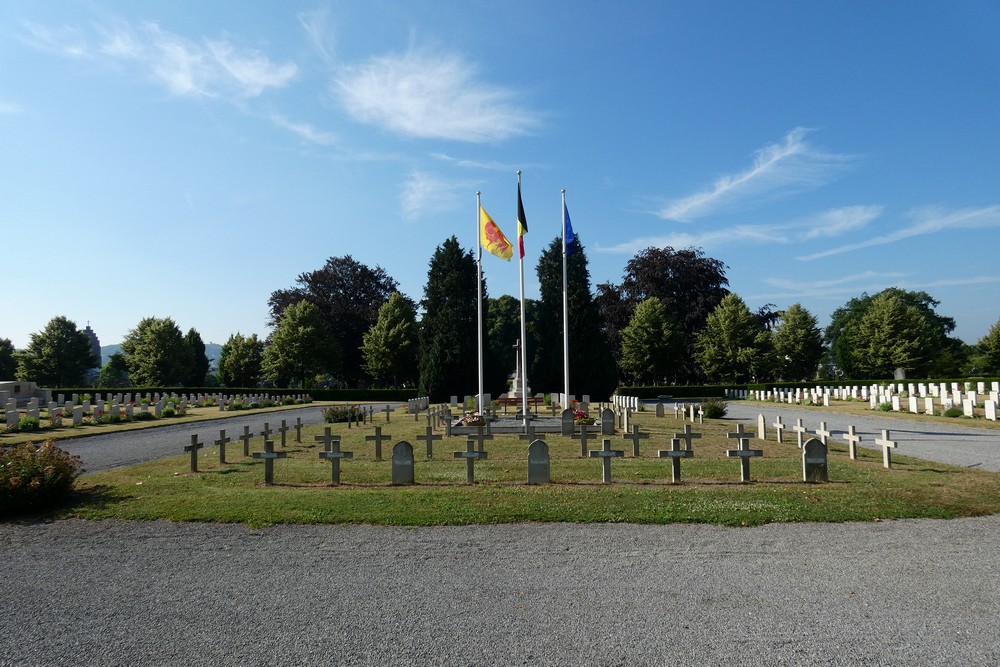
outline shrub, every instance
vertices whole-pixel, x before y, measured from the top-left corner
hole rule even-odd
[[[173,405],[166,405],[161,412],[161,418],[168,418],[176,416],[176,412],[172,406]]]
[[[718,398],[711,398],[703,403],[702,406],[704,417],[712,419],[720,419],[726,416],[728,410],[728,406],[727,402]]]
[[[40,423],[39,419],[35,417],[26,416],[20,418],[17,425],[17,432],[34,432],[40,430]]]
[[[891,402],[885,402],[879,404],[879,410],[883,412],[889,412],[893,410],[893,406]]]
[[[140,412],[134,412],[133,419],[136,421],[150,421],[155,419],[155,415],[149,412]]]
[[[333,406],[322,409],[322,414],[325,422],[330,423],[338,423],[351,421],[352,419],[357,420],[361,414],[357,406],[349,406],[343,405],[341,406]]]
[[[942,414],[946,417],[952,418],[963,417],[964,413],[963,409],[958,407],[952,407],[945,410]]]
[[[0,450],[0,514],[39,508],[64,499],[71,489],[75,479],[82,471],[80,459],[54,446],[51,440],[41,445],[26,443]]]
[[[283,399],[282,402],[283,405],[291,405],[295,404],[295,399],[289,396]]]

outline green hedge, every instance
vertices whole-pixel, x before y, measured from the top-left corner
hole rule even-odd
[[[633,396],[643,399],[655,399],[662,395],[666,395],[675,398],[725,397],[726,389],[744,389],[743,385],[706,385],[700,386],[694,385],[688,386],[644,386],[618,387],[617,394],[625,396]]]

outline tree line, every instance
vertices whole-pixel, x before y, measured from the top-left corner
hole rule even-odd
[[[873,295],[862,294],[835,310],[826,329],[799,303],[780,310],[772,303],[755,311],[728,289],[727,266],[698,249],[646,248],[627,262],[620,283],[605,282],[592,289],[585,249],[578,239],[578,251],[567,257],[571,393],[607,396],[620,384],[660,385],[785,380],[891,378],[899,368],[912,377],[954,377],[1000,373],[1000,319],[975,346],[951,336],[956,321],[937,312],[938,301],[927,293],[890,288]],[[430,259],[422,299],[418,302],[400,292],[398,283],[382,267],[369,267],[348,256],[329,258],[321,268],[300,274],[292,287],[273,291],[268,301],[270,336],[233,334],[223,346],[216,376],[209,376],[204,343],[195,328],[184,334],[171,318],[145,318],[123,339],[121,351],[99,370],[98,387],[157,386],[414,387],[434,400],[477,392],[478,383],[476,257],[452,236],[439,245]],[[536,267],[540,298],[526,301],[528,380],[535,391],[559,391],[563,386],[562,247],[558,236],[543,250]],[[0,378],[13,377],[52,386],[78,386],[99,361],[92,358],[89,338],[65,317],[56,317],[20,351],[0,338]],[[482,310],[486,391],[496,396],[505,391],[515,364],[515,343],[520,337],[520,304],[513,296],[490,297],[484,277]]]

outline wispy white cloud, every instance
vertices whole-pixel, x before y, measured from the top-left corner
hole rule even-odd
[[[788,132],[780,143],[771,144],[757,151],[752,166],[743,172],[721,177],[709,188],[669,202],[657,213],[661,218],[681,222],[689,222],[724,210],[741,209],[761,201],[820,186],[832,180],[835,174],[853,160],[852,156],[824,152],[805,141],[809,130],[801,127]]]
[[[887,234],[813,253],[800,256],[796,259],[803,261],[809,261],[859,250],[880,245],[885,245],[911,238],[940,232],[953,229],[985,229],[1000,226],[1000,204],[988,207],[959,209],[950,211],[935,207],[920,209],[911,213],[912,224]]]
[[[335,80],[336,90],[346,111],[358,121],[375,125],[405,136],[475,142],[490,142],[530,133],[541,125],[540,115],[519,105],[517,92],[511,89],[485,84],[475,65],[456,55],[437,56],[411,49],[404,55],[385,55],[372,58],[364,64],[339,68]]]
[[[297,17],[312,47],[326,65],[333,66],[335,59],[335,43],[332,31],[330,27],[330,11],[329,6],[312,11],[298,13]]]
[[[90,34],[78,28],[51,28],[26,22],[22,40],[36,48],[74,58],[92,58],[101,57],[115,61],[132,63],[161,83],[173,94],[184,96],[233,97],[238,99],[258,97],[268,90],[285,86],[296,76],[297,66],[293,63],[276,63],[257,50],[238,47],[227,40],[210,40],[194,41],[164,29],[155,23],[148,22],[135,26],[123,20],[111,20],[96,26]]]
[[[458,167],[494,171],[516,173],[519,167],[520,169],[531,165],[519,165],[507,164],[494,161],[481,161],[458,158],[442,153],[432,153],[431,157],[442,162]]]
[[[882,214],[883,206],[850,206],[826,211],[810,217],[786,223],[764,224],[753,225],[747,224],[696,233],[680,232],[635,239],[615,246],[596,248],[602,252],[632,254],[648,247],[688,247],[713,248],[736,244],[760,244],[783,245],[824,237],[832,237],[862,228]]]
[[[274,113],[270,117],[274,124],[295,134],[304,140],[316,144],[326,146],[332,145],[337,142],[337,137],[332,133],[326,131],[318,130],[309,123],[295,122],[280,114]]]
[[[14,103],[0,100],[0,114],[17,114],[23,112],[20,106]]]
[[[923,290],[948,287],[1000,283],[1000,276],[977,276],[939,279],[930,281],[913,279],[911,274],[895,272],[883,272],[865,271],[835,279],[826,280],[812,278],[804,279],[800,276],[789,278],[764,277],[761,281],[776,289],[775,292],[749,295],[748,300],[785,301],[793,299],[820,299],[841,301],[864,293],[873,294],[890,287],[896,287],[908,290]]]
[[[404,219],[413,220],[429,213],[441,213],[459,209],[463,197],[467,199],[476,186],[471,182],[449,180],[425,171],[412,170],[404,184],[401,196],[401,212]]]

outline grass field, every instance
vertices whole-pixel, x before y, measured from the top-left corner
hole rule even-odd
[[[682,462],[682,483],[670,484],[670,462],[657,457],[657,449],[668,449],[671,436],[684,427],[673,415],[658,420],[649,411],[634,418],[651,439],[642,441],[641,457],[631,458],[631,442],[614,435],[612,448],[625,450],[626,457],[612,461],[613,484],[601,484],[601,461],[581,456],[579,441],[556,435],[542,436],[550,447],[552,484],[527,486],[527,443],[513,435],[498,435],[486,447],[490,458],[476,463],[474,486],[466,483],[466,462],[453,458],[453,452],[465,449],[464,436],[434,442],[434,458],[427,461],[425,444],[415,438],[424,431],[425,422],[396,411],[390,424],[375,420],[392,439],[383,446],[384,461],[375,459],[374,444],[363,439],[374,432],[372,425],[348,430],[344,423],[331,426],[353,458],[342,462],[341,486],[331,486],[331,463],[318,458],[323,446],[313,439],[324,427],[306,427],[301,444],[289,435],[288,457],[275,462],[275,486],[265,486],[262,460],[243,457],[240,443],[227,445],[227,464],[219,464],[216,446],[199,451],[199,473],[190,473],[188,454],[166,459],[80,478],[75,502],[51,515],[98,519],[236,522],[256,526],[277,523],[354,523],[415,526],[430,525],[521,522],[705,522],[734,525],[798,521],[859,521],[925,517],[948,518],[1000,512],[1000,474],[971,470],[894,455],[892,471],[881,467],[881,452],[861,448],[859,460],[851,462],[842,443],[830,443],[829,484],[806,484],[801,481],[801,451],[794,445],[751,439],[751,447],[764,450],[764,457],[751,460],[752,483],[739,483],[739,462],[725,456],[736,444],[725,436],[735,425],[725,420],[709,420],[693,427],[703,437],[694,444],[695,457]],[[415,447],[415,486],[391,486],[391,447],[402,439]],[[252,442],[252,452],[264,449],[261,437]],[[599,449],[599,439],[588,448]]]

